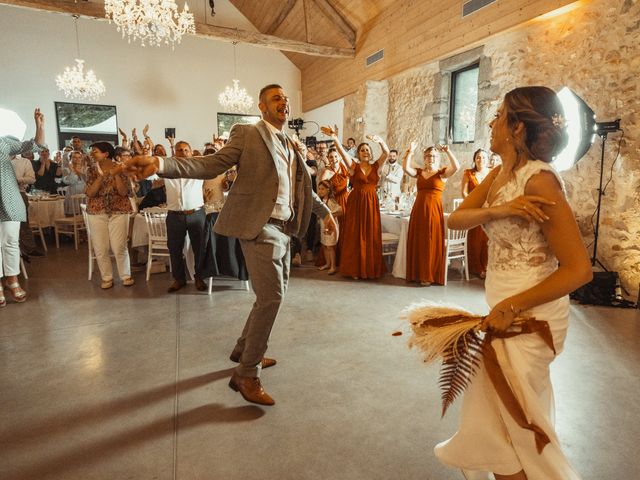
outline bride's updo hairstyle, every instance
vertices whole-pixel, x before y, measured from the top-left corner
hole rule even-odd
[[[516,88],[505,95],[504,106],[506,110],[508,125],[514,129],[518,122],[523,122],[525,129],[524,144],[519,147],[533,159],[541,160],[549,163],[564,149],[568,142],[568,136],[565,123],[564,110],[555,92],[547,87],[537,86]]]

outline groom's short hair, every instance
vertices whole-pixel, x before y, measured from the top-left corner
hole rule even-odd
[[[269,90],[274,89],[282,89],[282,86],[278,84],[270,84],[265,86],[260,90],[259,97],[259,101],[264,103],[264,99],[263,97],[265,93]]]

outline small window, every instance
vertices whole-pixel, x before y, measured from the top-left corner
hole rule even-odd
[[[479,64],[474,64],[452,73],[451,84],[451,96],[449,134],[453,143],[458,143],[473,142],[475,137],[475,123],[478,98],[478,86]]]

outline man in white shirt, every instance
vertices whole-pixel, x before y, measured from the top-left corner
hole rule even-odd
[[[21,196],[25,204],[27,212],[27,218],[25,222],[21,222],[19,235],[20,247],[21,252],[25,255],[32,256],[43,256],[44,254],[41,250],[37,248],[29,223],[28,212],[28,198],[26,194],[26,188],[30,185],[34,184],[36,179],[31,161],[28,157],[20,156],[15,156],[11,158],[11,162],[16,175]]]
[[[385,194],[393,198],[400,196],[401,190],[401,184],[403,176],[402,166],[397,161],[398,151],[394,149],[390,151],[387,161],[384,163],[381,174],[379,186]]]
[[[168,212],[166,220],[167,230],[167,245],[169,250],[173,277],[174,281],[168,289],[169,293],[177,291],[186,285],[186,272],[183,252],[185,237],[188,233],[195,259],[195,285],[198,290],[205,291],[207,287],[200,274],[202,267],[201,263],[206,215],[204,208],[203,191],[203,180],[197,179],[184,179],[165,179]],[[180,140],[175,146],[175,158],[187,158],[193,156],[190,145],[186,142]]]

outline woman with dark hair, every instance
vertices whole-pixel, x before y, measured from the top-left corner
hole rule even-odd
[[[102,279],[101,288],[108,289],[113,286],[113,277],[111,260],[109,254],[110,248],[115,257],[119,275],[124,286],[130,286],[135,283],[131,275],[130,262],[127,247],[127,239],[129,215],[133,210],[128,196],[132,194],[128,178],[123,172],[123,164],[115,162],[116,151],[109,142],[98,142],[91,145],[91,154],[94,164],[88,169],[86,182],[87,210],[93,247]],[[129,150],[119,147],[118,152],[120,156]]]
[[[379,158],[371,164],[372,150],[368,143],[361,143],[357,148],[357,161],[350,156],[339,141],[336,130],[329,127],[322,127],[322,132],[333,139],[336,148],[349,170],[353,187],[348,197],[343,225],[340,252],[340,274],[354,278],[373,279],[381,277],[385,272],[385,267],[382,255],[382,234],[380,212],[377,194],[377,187],[380,171],[389,152],[389,148],[381,137],[375,135],[366,137],[380,145],[382,152]]]
[[[491,125],[491,149],[502,157],[502,165],[492,170],[485,181],[474,189],[449,219],[449,228],[467,229],[483,225],[490,239],[486,286],[486,297],[491,310],[480,329],[491,333],[492,362],[485,356],[464,395],[459,428],[453,437],[435,447],[435,453],[443,463],[472,472],[468,478],[487,478],[486,472],[493,472],[497,480],[576,480],[580,478],[563,453],[554,429],[553,395],[548,366],[562,350],[568,327],[569,293],[592,279],[590,262],[571,209],[565,198],[562,179],[549,163],[566,146],[567,138],[562,107],[555,93],[546,87],[524,87],[508,92]],[[515,318],[532,317],[547,324],[549,338],[537,333],[527,333],[512,327]]]
[[[468,268],[470,272],[477,275],[481,278],[485,278],[488,256],[488,238],[480,225],[468,231],[467,242],[467,246]],[[461,183],[462,197],[466,198],[471,192],[475,188],[482,182],[489,173],[488,161],[489,157],[488,152],[483,149],[479,149],[474,152],[473,159],[473,168],[464,170],[463,178]]]
[[[444,285],[445,251],[445,229],[442,196],[447,179],[453,175],[459,168],[459,164],[456,158],[447,145],[439,145],[426,148],[423,152],[424,168],[413,168],[410,161],[416,146],[413,142],[403,158],[403,169],[408,176],[416,178],[417,194],[411,213],[407,235],[406,278],[407,282],[418,282],[423,286],[434,284]],[[441,168],[439,153],[443,153],[448,157],[449,164]]]

